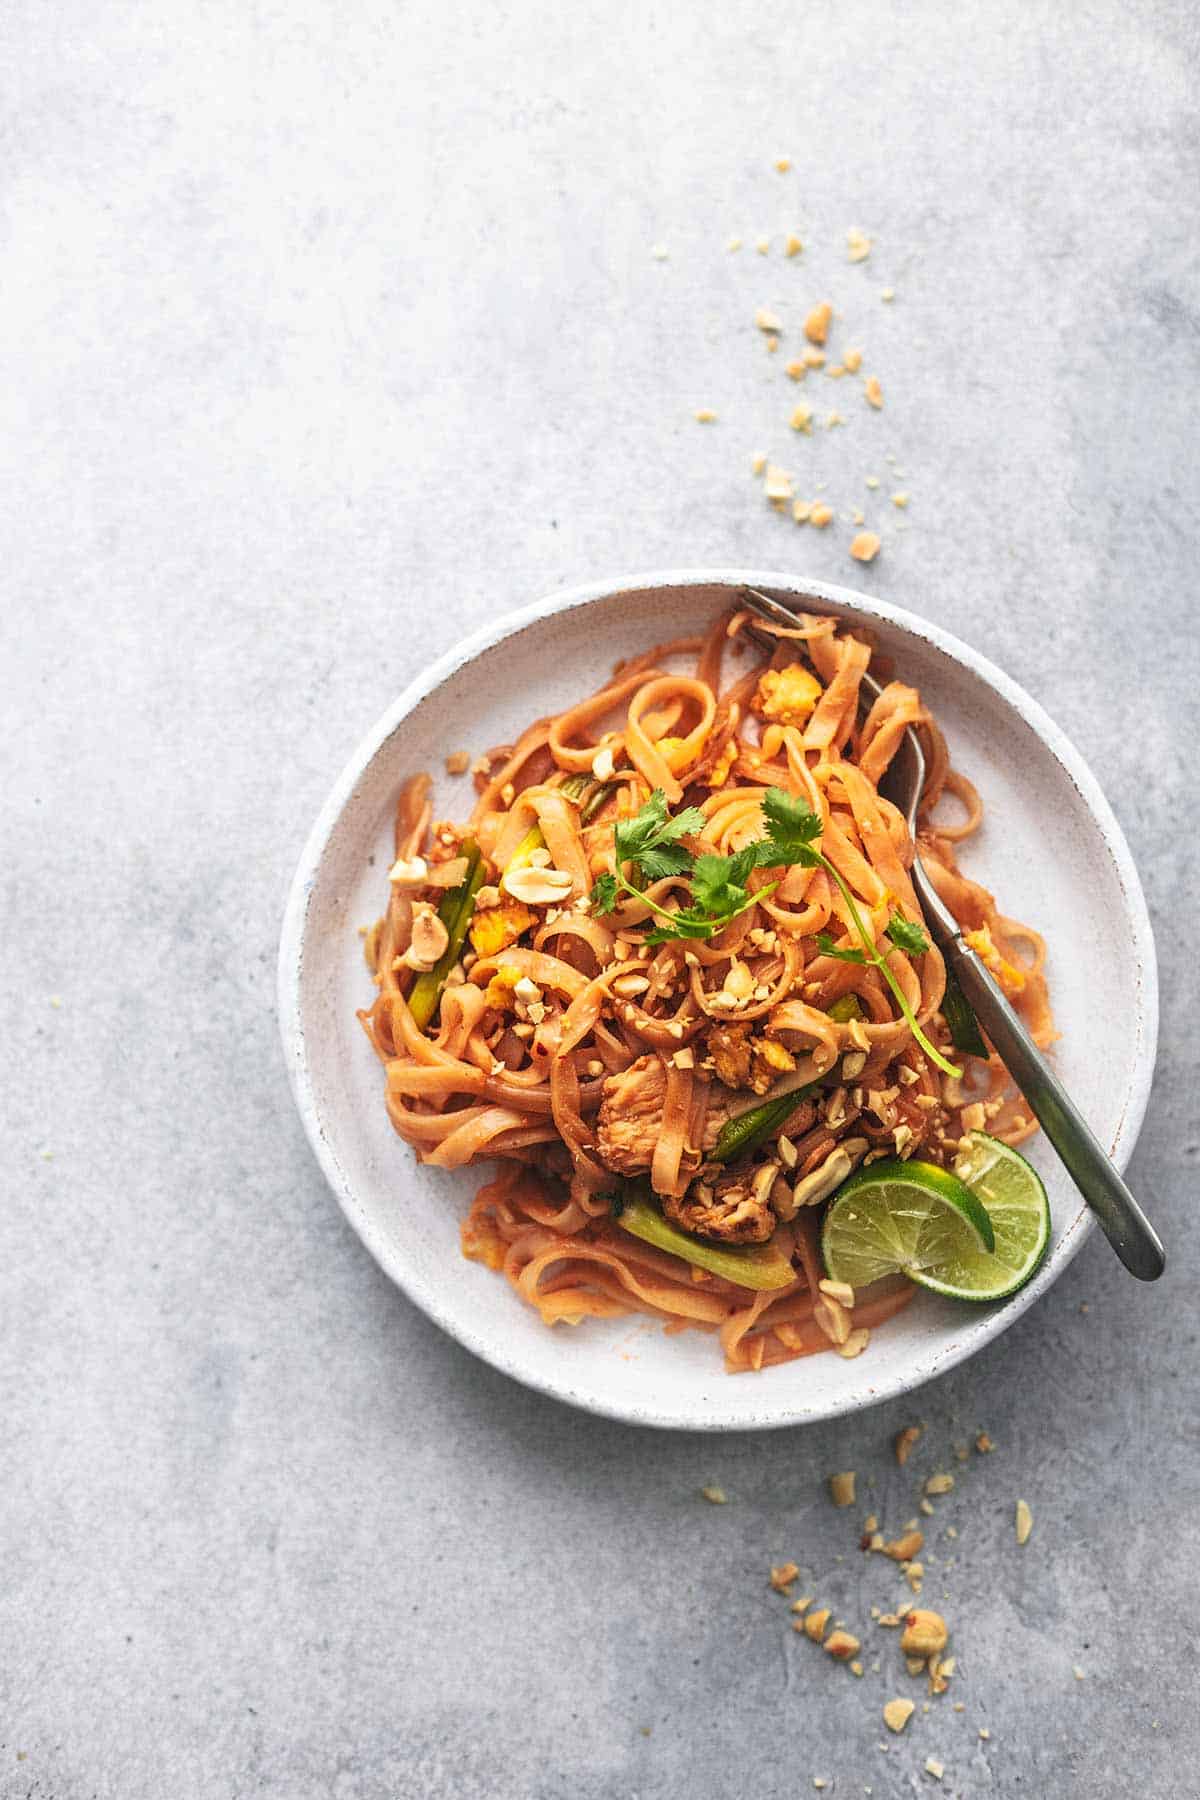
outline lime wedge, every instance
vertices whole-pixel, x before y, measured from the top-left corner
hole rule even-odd
[[[991,1261],[995,1241],[992,1224],[983,1204],[958,1176],[932,1164],[888,1158],[850,1177],[838,1190],[825,1216],[821,1248],[828,1276],[857,1288],[886,1276],[901,1273],[924,1286],[946,1293],[973,1292],[971,1270]]]
[[[1048,1249],[1052,1220],[1045,1188],[1035,1169],[1016,1150],[983,1132],[970,1132],[967,1148],[955,1159],[955,1172],[985,1206],[995,1234],[994,1253],[968,1271],[968,1280],[956,1291],[969,1300],[990,1300],[1008,1297],[1024,1285],[1038,1269]]]
[[[1050,1211],[1043,1184],[1032,1166],[1014,1150],[983,1132],[973,1132],[952,1173],[922,1162],[882,1161],[850,1178],[834,1196],[824,1223],[822,1249],[830,1277],[858,1286],[887,1274],[900,1272],[923,1287],[954,1298],[980,1302],[1006,1299],[1028,1281],[1046,1254],[1050,1233]]]

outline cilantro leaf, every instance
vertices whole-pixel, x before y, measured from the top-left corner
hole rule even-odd
[[[862,965],[868,960],[861,949],[848,949],[839,947],[828,933],[822,932],[817,934],[816,943],[820,953],[840,961]]]
[[[885,934],[898,948],[910,954],[921,954],[930,948],[929,940],[921,926],[906,919],[898,912],[894,912],[887,926]]]
[[[678,843],[679,838],[701,831],[706,820],[698,808],[689,807],[673,817],[668,813],[663,789],[655,789],[635,816],[618,821],[614,834],[616,855],[619,862],[633,861],[646,869],[647,856],[656,861],[652,853],[659,852],[658,867],[666,860],[671,864],[663,869],[664,874],[683,873],[690,861],[686,851]],[[658,879],[662,876],[650,875],[647,868],[648,879]],[[665,849],[668,853],[665,860],[661,854]]]
[[[613,874],[602,874],[595,882],[590,896],[592,911],[603,914],[612,912],[617,904],[618,894],[617,881]]]
[[[770,787],[763,796],[762,809],[768,836],[757,845],[758,861],[765,866],[800,863],[806,866],[815,866],[820,860],[820,854],[813,846],[822,833],[821,819],[802,796],[792,795],[777,787]]]
[[[662,843],[646,847],[639,854],[637,861],[645,881],[651,882],[688,872],[692,859],[685,847],[674,843]]]
[[[696,905],[714,914],[727,914],[732,907],[740,906],[747,896],[745,881],[748,871],[743,858],[706,854],[697,858],[692,871],[692,893]]]

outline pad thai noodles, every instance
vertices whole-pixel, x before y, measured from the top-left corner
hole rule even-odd
[[[717,1335],[729,1371],[755,1370],[826,1349],[853,1356],[914,1291],[900,1276],[854,1291],[826,1279],[819,1251],[823,1207],[853,1170],[888,1157],[951,1165],[965,1134],[981,1129],[1014,1146],[1037,1128],[926,935],[909,876],[915,843],[880,784],[910,725],[920,737],[928,768],[916,844],[936,889],[1041,1045],[1054,1039],[1038,933],[998,912],[993,896],[957,868],[956,847],[979,827],[983,808],[917,691],[894,676],[860,627],[804,613],[785,631],[726,611],[703,638],[676,639],[622,663],[597,691],[474,762],[475,807],[463,822],[434,821],[428,775],[413,775],[399,791],[388,904],[365,943],[378,997],[360,1017],[384,1069],[388,1117],[421,1162],[444,1169],[491,1164],[461,1229],[464,1254],[502,1273],[547,1325],[635,1313]],[[872,704],[859,691],[867,669],[885,685]]]

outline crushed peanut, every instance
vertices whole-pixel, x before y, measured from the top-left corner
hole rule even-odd
[[[789,425],[793,430],[811,435],[812,423],[812,408],[805,402],[801,401],[797,404],[789,418]]]
[[[883,1718],[886,1726],[892,1732],[898,1734],[904,1730],[915,1709],[915,1703],[909,1699],[898,1697],[886,1703],[883,1708]]]
[[[831,523],[834,517],[833,510],[828,504],[822,502],[814,505],[810,514],[810,523],[819,529],[823,529]]]
[[[842,1661],[847,1661],[857,1653],[861,1646],[859,1640],[849,1632],[841,1629],[835,1629],[825,1640],[823,1646],[827,1653]]]
[[[938,1496],[949,1492],[954,1488],[955,1480],[952,1474],[946,1473],[935,1473],[928,1478],[924,1485],[924,1492],[930,1496]]]
[[[453,776],[458,776],[467,772],[471,763],[470,753],[466,751],[456,751],[449,754],[445,759],[445,768],[448,775]]]
[[[908,1562],[918,1554],[924,1543],[923,1533],[918,1529],[907,1530],[902,1536],[883,1544],[883,1553],[896,1562]]]
[[[855,1471],[834,1473],[828,1478],[830,1491],[834,1505],[841,1507],[853,1505],[855,1501]]]
[[[786,257],[792,258],[803,250],[803,244],[799,237],[790,233],[785,240],[784,252]]]
[[[923,1429],[920,1425],[905,1427],[896,1436],[893,1441],[893,1449],[897,1463],[903,1466],[907,1461],[913,1448],[921,1435]]]
[[[701,1496],[712,1505],[723,1505],[728,1503],[728,1498],[723,1487],[712,1485],[701,1488]]]
[[[849,1312],[835,1300],[824,1296],[814,1304],[813,1317],[819,1328],[836,1348],[844,1344],[849,1340],[851,1327]]]
[[[761,331],[774,334],[783,333],[783,323],[777,314],[767,307],[759,307],[755,314],[754,323]]]
[[[881,540],[877,534],[865,529],[856,535],[849,547],[851,557],[861,563],[871,563],[878,554],[881,547]]]
[[[820,1608],[808,1613],[803,1621],[802,1629],[812,1642],[821,1643],[825,1636],[831,1617],[831,1612],[829,1608]]]
[[[860,1355],[867,1345],[870,1335],[869,1330],[863,1326],[850,1331],[844,1343],[836,1345],[837,1353],[845,1359],[852,1359]]]
[[[882,387],[877,376],[868,376],[864,383],[864,394],[869,404],[876,410],[882,409],[884,403]]]
[[[1015,1525],[1016,1537],[1018,1545],[1023,1545],[1028,1541],[1034,1525],[1031,1510],[1026,1500],[1020,1499],[1016,1502]]]
[[[949,1633],[945,1622],[941,1615],[931,1610],[917,1609],[908,1613],[905,1618],[905,1627],[900,1640],[901,1651],[906,1655],[925,1657],[939,1655],[946,1645]]]
[[[818,1286],[820,1291],[837,1301],[844,1307],[851,1308],[855,1305],[855,1291],[849,1283],[836,1281],[826,1278],[819,1280]]]
[[[770,1573],[770,1585],[777,1592],[786,1593],[797,1578],[799,1573],[799,1566],[794,1562],[788,1562],[781,1565],[772,1566]]]
[[[708,423],[717,422],[718,416],[715,410],[707,407],[703,407],[695,410],[694,415],[696,421],[702,423]]]
[[[416,855],[408,859],[396,859],[389,872],[389,882],[402,888],[423,886],[427,883],[429,870],[426,858]]]
[[[900,509],[908,508],[910,497],[907,492],[900,491],[892,494],[891,499],[891,503],[896,507]]]
[[[829,326],[832,319],[833,309],[830,302],[824,301],[810,311],[804,322],[804,334],[810,343],[819,346],[824,345],[827,340]]]
[[[843,356],[843,364],[846,371],[850,373],[856,373],[860,370],[863,354],[861,350],[853,347],[846,350]]]
[[[856,227],[852,227],[847,231],[848,260],[853,263],[858,263],[866,259],[870,254],[872,246],[872,239]]]
[[[984,1454],[989,1453],[996,1447],[987,1432],[980,1432],[975,1439],[975,1448],[978,1453]]]

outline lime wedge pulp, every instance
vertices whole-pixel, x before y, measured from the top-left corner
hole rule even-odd
[[[961,1291],[963,1298],[985,1300],[1007,1297],[1023,1286],[1039,1268],[1049,1246],[1051,1217],[1045,1188],[1036,1170],[1013,1148],[983,1132],[970,1132],[967,1146],[954,1161],[955,1172],[985,1206],[995,1234],[994,1254],[970,1273],[970,1278]]]
[[[956,1175],[932,1164],[888,1158],[854,1174],[840,1187],[826,1214],[822,1235],[822,1252],[829,1277],[857,1288],[896,1272],[941,1291],[975,1261],[988,1259],[994,1244],[993,1226],[983,1205]]]

